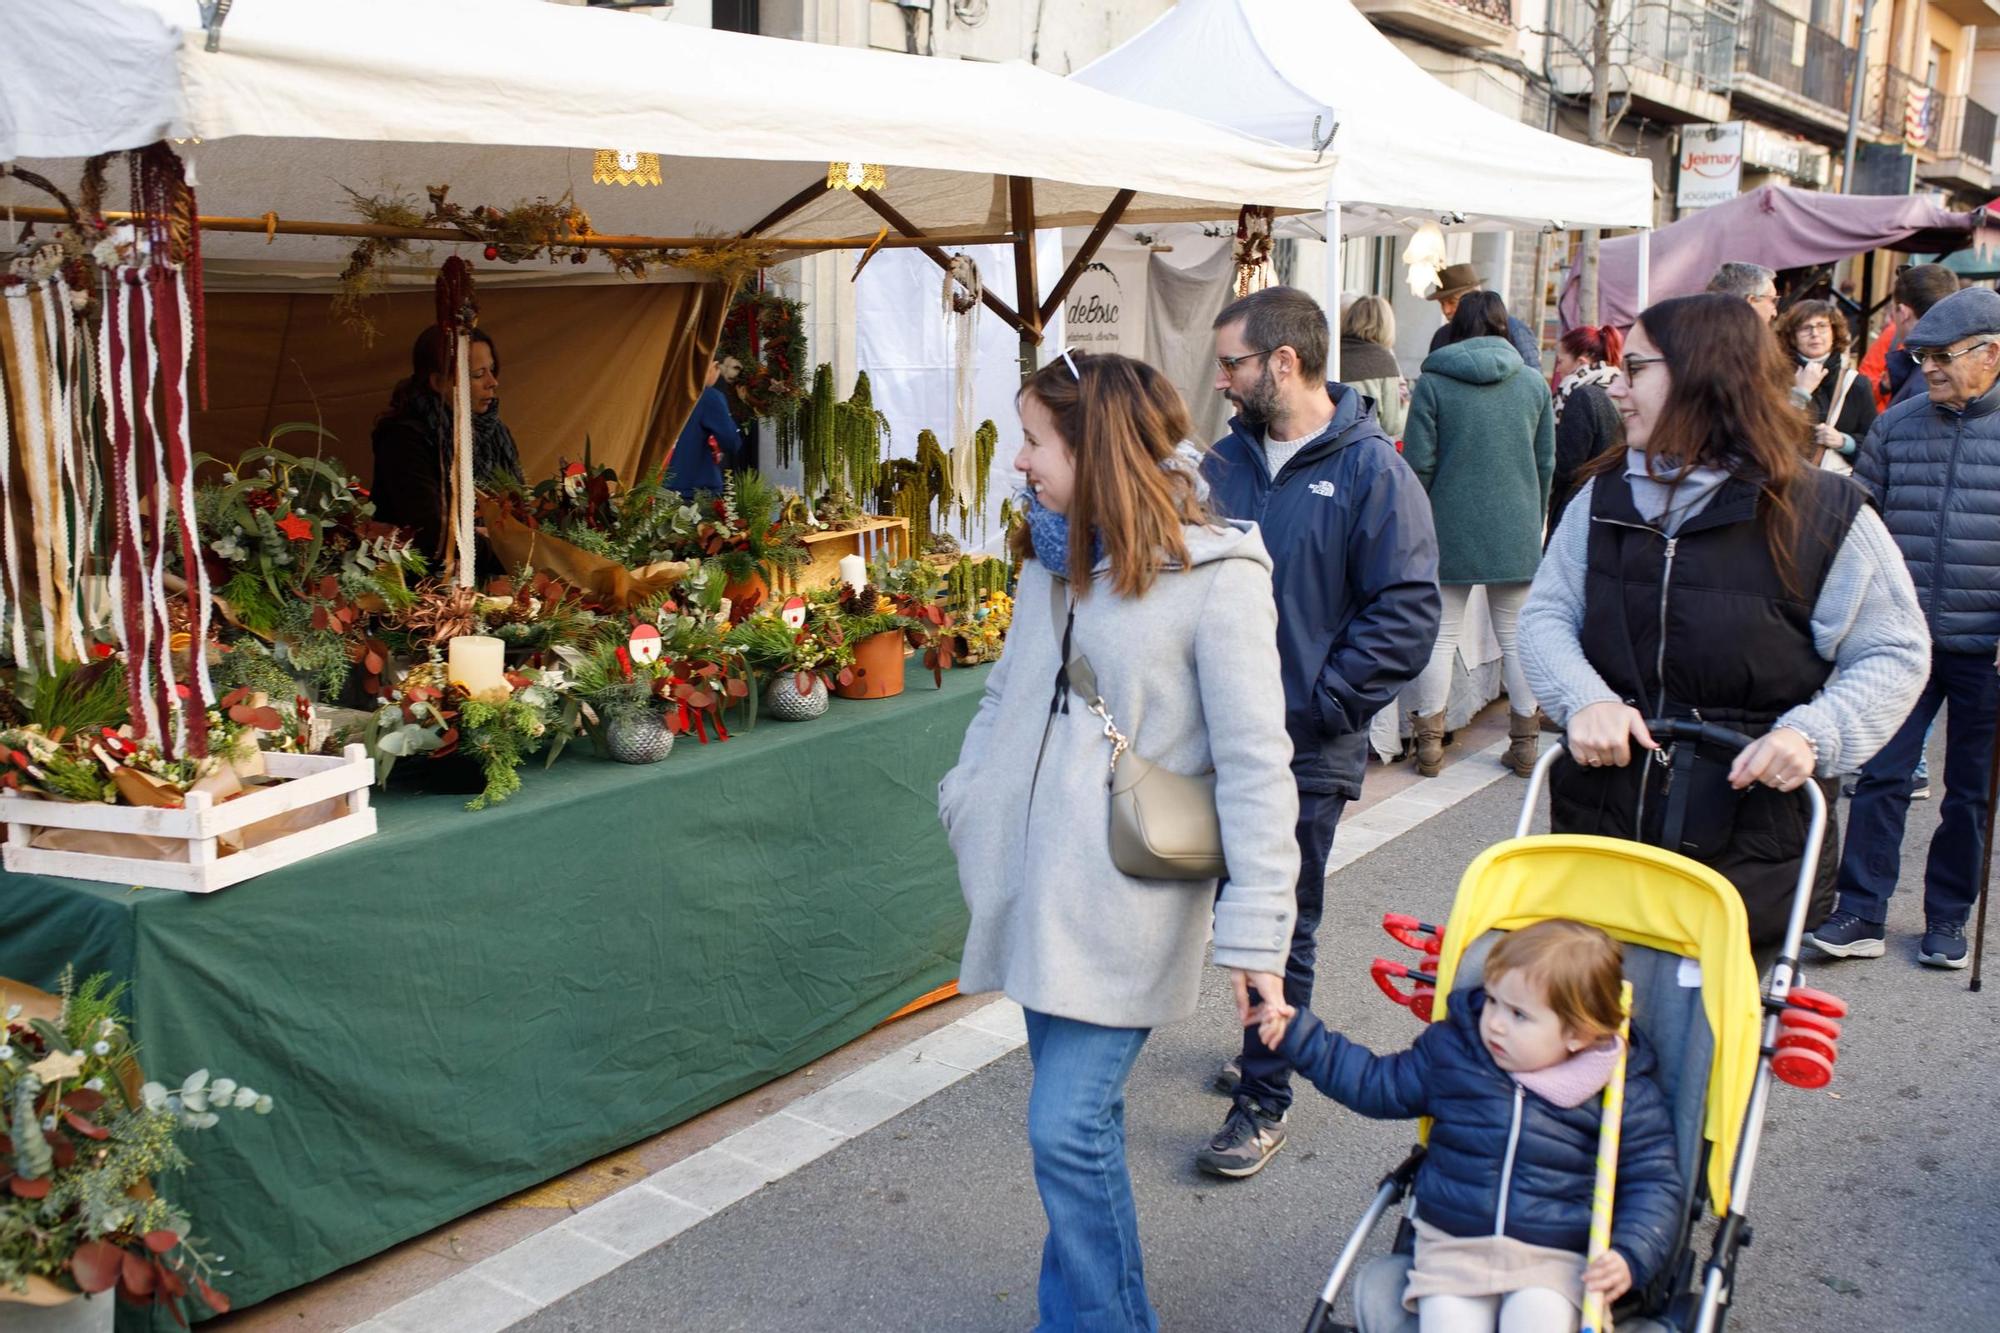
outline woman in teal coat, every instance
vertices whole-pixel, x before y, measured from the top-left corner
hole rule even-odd
[[[1415,683],[1417,766],[1422,776],[1435,776],[1441,769],[1446,706],[1467,599],[1473,586],[1485,585],[1495,633],[1503,651],[1503,676],[1509,698],[1511,743],[1505,762],[1524,777],[1532,770],[1537,750],[1538,708],[1516,651],[1516,625],[1538,565],[1554,463],[1554,418],[1550,392],[1538,369],[1527,367],[1507,336],[1507,312],[1499,295],[1473,291],[1461,301],[1450,324],[1447,343],[1426,359],[1414,390],[1404,434],[1404,457],[1430,495],[1439,543],[1443,617],[1430,663]]]

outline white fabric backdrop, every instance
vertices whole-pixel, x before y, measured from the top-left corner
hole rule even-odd
[[[923,254],[909,250],[884,250],[874,255],[856,283],[856,351],[858,368],[868,373],[874,403],[888,418],[892,436],[885,457],[914,457],[918,432],[931,428],[948,450],[953,419],[953,347],[942,309],[943,270]],[[1020,485],[1012,462],[1021,442],[1015,395],[1019,387],[1018,337],[997,315],[980,308],[975,379],[976,421],[991,418],[1001,433],[990,476],[987,522],[975,526],[970,541],[961,539],[967,550],[998,551],[1002,537],[997,520],[1001,502]],[[1012,251],[1005,246],[966,247],[978,265],[982,282],[1013,306],[1015,285]],[[1051,286],[1064,267],[1061,232],[1047,230],[1038,237],[1037,264],[1044,286]],[[1058,312],[1046,332],[1039,359],[1044,362],[1063,348],[1063,318]]]

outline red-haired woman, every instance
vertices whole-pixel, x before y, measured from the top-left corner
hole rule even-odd
[[[959,984],[963,992],[1001,990],[1023,1007],[1033,1072],[1026,1132],[1048,1225],[1037,1295],[1041,1328],[1151,1333],[1159,1325],[1147,1299],[1124,1137],[1124,1082],[1151,1028],[1193,1015],[1210,938],[1216,963],[1233,971],[1242,1023],[1293,1013],[1282,984],[1296,909],[1298,796],[1292,776],[1269,555],[1255,525],[1213,519],[1200,497],[1194,463],[1178,454],[1192,427],[1178,392],[1153,368],[1121,356],[1066,353],[1028,378],[1018,397],[1025,441],[1015,461],[1031,489],[1014,553],[1022,561],[1016,619],[953,769],[940,784],[940,807],[971,916]],[[1179,774],[1211,772],[1228,880],[1180,881],[1135,877],[1118,867],[1110,847],[1108,782],[1112,743],[1069,670],[1080,658],[1090,664],[1096,691],[1137,754]]]
[[[1593,459],[1618,443],[1620,418],[1606,391],[1617,376],[1623,342],[1621,333],[1612,326],[1580,326],[1563,334],[1557,345],[1554,367],[1555,458],[1547,525],[1548,534],[1554,534],[1563,510],[1579,485],[1579,473]]]
[[[1632,759],[1658,747],[1642,723],[1646,716],[1697,718],[1759,738],[1734,759],[1712,755],[1695,768],[1682,851],[1725,875],[1746,902],[1752,945],[1768,952],[1782,937],[1806,834],[1808,806],[1799,787],[1858,767],[1901,726],[1928,672],[1928,634],[1906,567],[1881,521],[1852,481],[1813,466],[1798,447],[1807,425],[1789,398],[1794,369],[1755,311],[1738,297],[1707,293],[1658,303],[1638,316],[1610,393],[1624,420],[1627,449],[1598,458],[1553,536],[1521,620],[1524,666],[1548,715],[1567,726],[1568,752],[1550,775],[1554,829],[1660,841],[1665,767]],[[1824,918],[1832,903],[1839,840],[1828,831],[1809,928]]]

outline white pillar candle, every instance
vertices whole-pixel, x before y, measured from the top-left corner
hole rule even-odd
[[[504,644],[499,638],[480,635],[466,635],[453,638],[448,645],[448,678],[452,683],[462,686],[471,698],[484,698],[491,695],[504,696],[511,692],[504,677]]]
[[[858,554],[850,554],[840,560],[838,566],[840,579],[856,591],[864,587],[868,581],[866,561]]]

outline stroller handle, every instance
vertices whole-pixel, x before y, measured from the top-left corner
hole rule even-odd
[[[1797,961],[1814,888],[1829,817],[1826,798],[1817,780],[1804,782],[1800,788],[1808,800],[1810,815],[1785,935],[1771,978],[1768,1001],[1782,1007],[1796,980]],[[1657,739],[1711,744],[1738,752],[1752,743],[1751,738],[1735,731],[1687,719],[1648,719],[1644,726]],[[1530,776],[1515,832],[1517,838],[1527,837],[1551,766],[1566,751],[1563,743],[1551,743],[1538,760]]]

